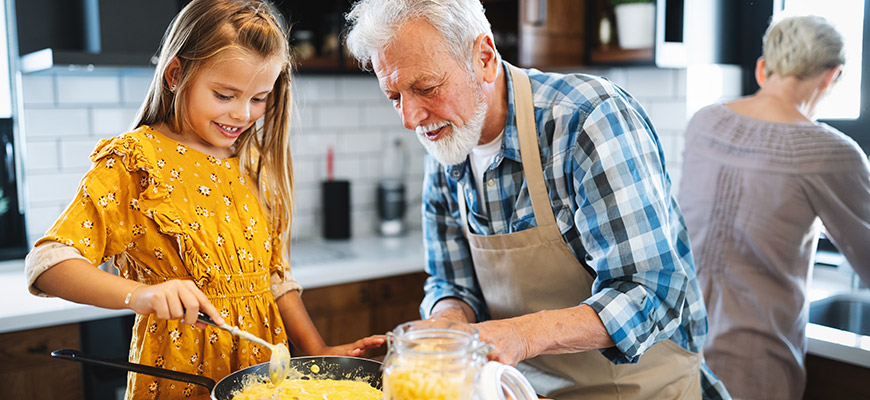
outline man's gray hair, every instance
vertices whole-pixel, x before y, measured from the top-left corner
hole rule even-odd
[[[473,55],[472,46],[476,38],[483,33],[492,36],[491,26],[486,17],[480,0],[361,0],[355,4],[346,16],[350,27],[346,41],[349,50],[356,59],[364,66],[368,65],[373,54],[390,46],[398,30],[408,21],[419,18],[427,21],[439,32],[443,35],[446,48],[456,61],[470,69]]]
[[[845,63],[845,54],[843,38],[834,26],[824,18],[817,16],[810,15],[786,17],[772,23],[765,34],[763,41],[763,56],[765,61],[764,76],[777,75],[781,77],[794,76],[801,79],[814,77],[825,71]]]

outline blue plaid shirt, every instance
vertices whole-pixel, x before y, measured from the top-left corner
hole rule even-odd
[[[558,227],[570,248],[594,278],[591,298],[577,300],[595,309],[616,345],[600,352],[614,363],[635,363],[653,344],[670,339],[689,351],[700,352],[707,333],[706,311],[696,277],[685,224],[672,192],[659,139],[645,111],[629,94],[605,79],[580,74],[566,75],[526,70],[531,81],[536,127],[547,189]],[[484,174],[484,205],[480,201],[468,161],[454,166],[444,166],[427,156],[423,190],[423,226],[427,256],[428,278],[420,314],[427,318],[436,301],[448,297],[459,298],[471,306],[480,322],[489,318],[463,230],[457,200],[457,184],[464,184],[471,232],[483,235],[506,234],[537,226],[522,170],[511,80],[507,79],[509,107],[501,150]],[[701,371],[705,399],[731,398],[721,383],[704,364]]]

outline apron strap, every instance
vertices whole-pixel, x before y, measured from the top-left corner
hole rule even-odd
[[[536,221],[538,226],[546,226],[555,225],[556,221],[549,198],[542,167],[537,132],[535,126],[535,120],[530,81],[526,73],[514,66],[508,63],[508,67],[514,87],[515,106],[517,127],[520,146],[520,153],[527,185]]]

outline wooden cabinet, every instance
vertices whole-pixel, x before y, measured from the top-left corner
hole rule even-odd
[[[352,3],[345,0],[322,0],[320,1],[282,1],[274,2],[290,27],[290,39],[291,49],[294,53],[295,66],[298,71],[304,73],[362,73],[357,61],[346,53],[342,32],[346,24],[344,16],[349,10]]]
[[[8,399],[55,400],[81,400],[83,395],[82,368],[79,363],[54,359],[50,355],[51,351],[64,348],[80,348],[79,324],[67,324],[56,326],[0,334],[0,387],[3,391],[2,398]]]
[[[625,49],[619,47],[619,37],[614,9],[609,0],[591,0],[589,6],[589,16],[587,20],[589,27],[589,53],[588,60],[589,64],[598,65],[651,64],[655,63],[655,56],[653,48]]]
[[[804,400],[819,400],[835,398],[844,399],[870,399],[870,388],[867,384],[870,379],[870,369],[851,364],[809,354],[806,357],[807,380]]]
[[[586,1],[580,0],[519,0],[519,36],[518,59],[519,65],[547,68],[576,66],[585,64],[587,42],[586,11]]]
[[[332,345],[345,344],[373,334],[384,334],[404,322],[420,319],[419,306],[424,296],[423,287],[427,274],[420,272],[411,274],[304,290],[302,297],[310,316],[327,344]],[[370,354],[374,356],[385,354],[386,346]]]
[[[496,40],[496,45],[504,59],[519,66],[546,69],[563,69],[589,65],[617,65],[650,64],[654,62],[653,49],[624,50],[618,47],[618,39],[613,8],[608,0],[482,0]],[[602,44],[601,23],[609,24],[609,42]],[[515,10],[513,14],[504,10]]]

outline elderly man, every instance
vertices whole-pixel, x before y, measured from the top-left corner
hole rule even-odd
[[[540,394],[561,399],[729,398],[723,386],[704,364],[700,351],[706,336],[706,312],[696,279],[685,226],[671,191],[660,144],[648,116],[629,94],[604,79],[579,74],[565,75],[518,69],[500,60],[480,0],[361,0],[349,13],[348,48],[363,65],[371,64],[384,94],[391,100],[407,129],[414,130],[428,152],[423,197],[423,229],[426,237],[428,282],[421,312],[427,318],[440,317],[475,323],[482,339],[495,345],[491,358],[519,366]]]

